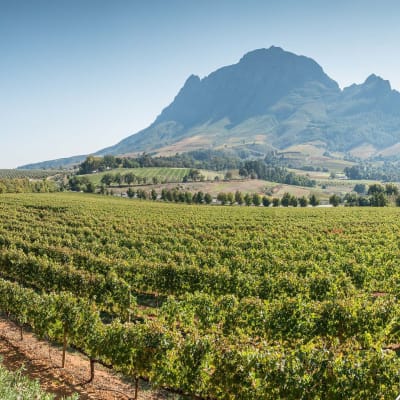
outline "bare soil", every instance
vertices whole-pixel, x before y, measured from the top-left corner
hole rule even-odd
[[[13,371],[23,367],[24,373],[32,379],[38,379],[44,391],[54,394],[57,400],[78,392],[80,400],[128,400],[134,398],[134,383],[108,369],[96,364],[95,378],[93,382],[87,383],[90,376],[90,367],[89,360],[78,352],[69,351],[66,356],[66,365],[63,370],[61,366],[62,348],[37,339],[31,332],[24,331],[23,341],[20,340],[20,329],[13,323],[0,316],[0,355],[2,359],[2,364],[8,369]],[[138,399],[152,400],[159,399],[171,399],[176,397],[164,391],[152,389],[148,383],[140,381]]]

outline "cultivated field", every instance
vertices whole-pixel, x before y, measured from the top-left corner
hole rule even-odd
[[[147,167],[145,168],[119,168],[107,171],[86,175],[95,185],[100,185],[102,177],[106,174],[112,174],[114,175],[118,173],[122,175],[133,173],[136,177],[145,178],[149,184],[155,176],[159,182],[172,182],[177,183],[182,182],[184,176],[188,174],[190,170],[189,168],[175,168],[153,167]],[[224,175],[221,173],[213,171],[200,170],[200,173],[204,176],[206,180],[213,180],[217,176],[222,179]]]
[[[364,208],[296,209],[169,204],[80,194],[1,195],[0,200],[0,310],[21,324],[29,325],[38,335],[79,349],[91,359],[103,362],[132,377],[145,377],[155,384],[205,399],[394,399],[400,392],[400,360],[395,353],[400,346],[400,306],[398,302],[400,287],[400,208]]]

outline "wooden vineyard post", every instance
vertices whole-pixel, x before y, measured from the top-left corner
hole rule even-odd
[[[138,396],[139,379],[137,376],[135,379],[135,391],[134,400],[137,400]]]
[[[67,333],[66,328],[64,328],[63,343],[62,361],[62,368],[66,367],[65,366],[66,351],[67,345]]]
[[[92,382],[93,382],[95,374],[95,361],[94,359],[90,359],[90,374],[89,383]]]

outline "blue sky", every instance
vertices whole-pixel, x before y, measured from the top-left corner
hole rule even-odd
[[[107,0],[0,0],[0,168],[10,168],[27,163],[93,152],[116,142],[148,126],[173,99],[187,78],[192,73],[203,77],[222,66],[235,63],[248,51],[273,45],[314,58],[341,87],[364,81],[369,74],[375,73],[390,81],[393,87],[400,91],[400,23],[400,2],[392,0],[338,0],[334,1],[316,0]]]

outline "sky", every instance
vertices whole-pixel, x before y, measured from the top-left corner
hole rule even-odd
[[[286,50],[313,58],[322,66],[325,72],[343,88],[353,83],[362,83],[372,72],[389,80],[394,89],[400,90],[400,1],[394,0],[180,0],[0,0],[0,168],[12,168],[29,163],[95,152],[147,127],[174,98],[188,77],[193,74],[205,77],[218,68],[235,63],[246,53],[255,49],[279,46]]]

